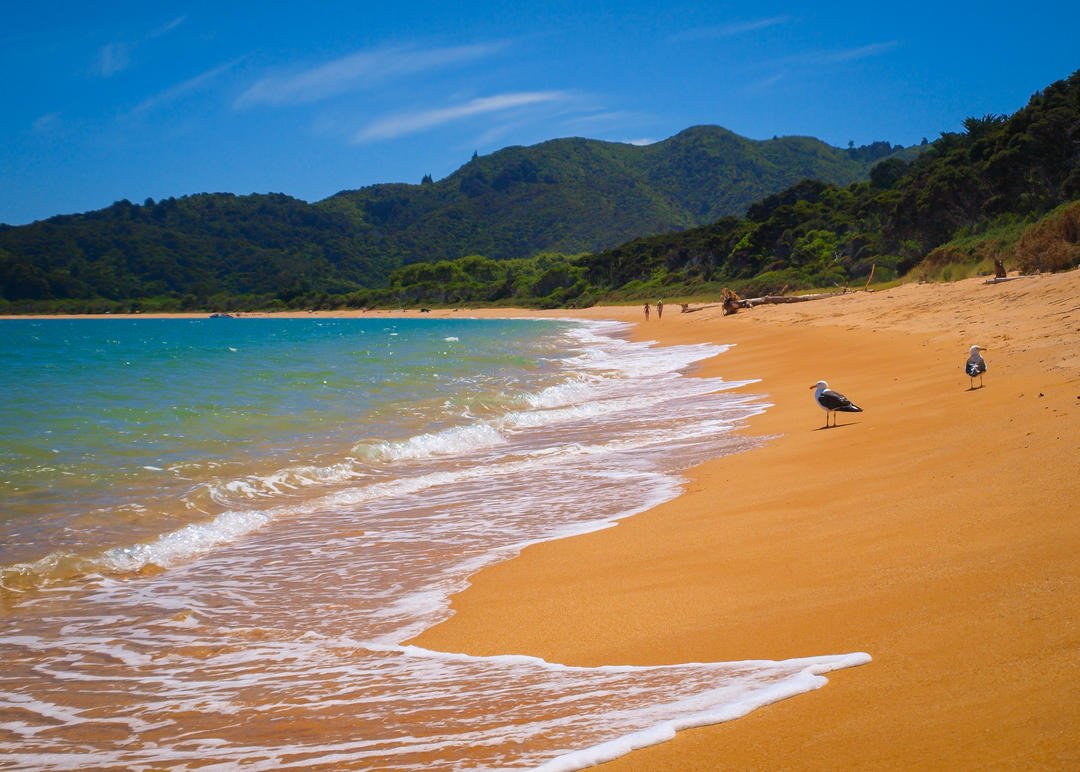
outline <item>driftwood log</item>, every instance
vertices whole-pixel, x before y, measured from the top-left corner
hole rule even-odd
[[[1026,278],[1030,278],[1037,274],[1022,274],[1020,275],[989,278],[985,280],[985,284],[994,284]]]
[[[744,308],[750,308],[758,305],[769,304],[781,304],[802,302],[820,299],[836,297],[847,293],[845,292],[832,292],[830,293],[819,293],[808,295],[791,296],[773,295],[747,299],[741,301]]]
[[[846,294],[847,289],[841,292],[819,293],[808,295],[791,296],[781,295],[771,295],[745,299],[741,298],[734,292],[729,289],[725,288],[723,301],[724,315],[734,314],[740,309],[747,309],[766,304],[782,304],[802,302],[833,297]]]
[[[728,288],[723,289],[723,301],[724,315],[737,313],[740,308],[751,308],[758,305],[769,304],[781,304],[802,302],[833,297],[845,294],[851,291],[846,284],[840,292],[819,293],[807,295],[791,296],[784,295],[789,285],[785,285],[778,294],[746,299],[739,298],[737,294]],[[871,270],[862,291],[868,291],[876,268],[876,264],[871,266]]]

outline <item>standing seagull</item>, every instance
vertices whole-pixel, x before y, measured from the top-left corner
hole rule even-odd
[[[828,384],[822,379],[809,388],[815,389],[814,398],[819,406],[826,411],[826,428],[829,428],[829,415],[833,413],[833,426],[836,425],[835,412],[862,412],[861,408],[854,404],[844,395],[828,388]]]
[[[979,352],[987,350],[983,347],[976,345],[972,345],[969,350],[969,355],[965,365],[965,371],[971,380],[970,390],[975,389],[973,380],[977,375],[980,379],[980,389],[983,385],[982,378],[987,369],[987,365]]]

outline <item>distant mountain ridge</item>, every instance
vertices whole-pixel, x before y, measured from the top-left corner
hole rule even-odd
[[[343,214],[382,252],[403,264],[478,254],[494,259],[530,256],[547,251],[569,254],[602,250],[642,235],[676,231],[712,222],[723,215],[741,215],[753,203],[807,178],[839,185],[866,179],[875,163],[893,156],[914,157],[918,151],[880,142],[859,148],[840,149],[806,136],[753,141],[716,126],[694,126],[662,142],[642,146],[577,138],[557,139],[526,147],[513,145],[487,156],[477,157],[441,181],[424,185],[377,185],[336,194],[316,206]]]
[[[313,205],[282,194],[202,194],[136,205],[125,200],[95,212],[57,217],[23,226],[0,226],[0,287],[6,300],[82,298],[126,299],[168,295],[275,294],[283,298],[310,291],[340,292],[379,285],[398,266],[478,254],[498,260],[548,252],[575,253],[600,251],[645,235],[674,232],[711,222],[723,215],[744,213],[749,205],[807,178],[840,185],[867,178],[873,165],[889,157],[917,155],[918,148],[903,149],[883,142],[843,150],[803,136],[753,141],[716,126],[696,126],[658,143],[642,146],[577,138],[552,140],[528,147],[514,146],[472,160],[444,179],[416,184],[382,184],[339,193]]]

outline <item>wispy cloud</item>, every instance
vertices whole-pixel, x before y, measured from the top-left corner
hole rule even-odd
[[[775,26],[787,24],[792,21],[792,17],[785,15],[746,21],[734,22],[721,25],[702,27],[684,31],[673,36],[668,40],[671,42],[682,42],[693,40],[726,38],[740,35]]]
[[[201,90],[243,61],[247,57],[240,57],[210,69],[190,79],[162,91],[148,98],[129,111],[129,115],[133,117],[139,117],[158,108],[165,106],[191,93]]]
[[[779,72],[770,77],[759,80],[746,85],[744,90],[752,93],[757,92],[765,91],[785,79],[788,75],[784,72]]]
[[[660,123],[655,116],[643,112],[627,110],[611,110],[599,109],[586,114],[569,117],[562,122],[567,131],[580,135],[637,145],[647,145],[656,142],[656,138],[640,136],[640,133],[653,129]],[[637,134],[637,138],[626,139]]]
[[[32,122],[32,128],[35,133],[44,134],[54,131],[60,126],[61,116],[59,112],[53,112],[42,115]]]
[[[615,127],[624,127],[630,125],[641,125],[647,123],[654,123],[655,119],[651,116],[639,112],[624,110],[601,110],[570,118],[565,121],[566,126],[581,127],[586,127],[593,130]]]
[[[786,57],[771,63],[780,65],[807,64],[827,64],[860,60],[885,54],[899,46],[899,41],[888,41],[851,48],[836,50],[807,52]]]
[[[899,41],[887,41],[889,42],[876,43],[854,48],[836,51],[823,52],[813,57],[813,61],[825,62],[829,63],[859,60],[888,53],[899,45]]]
[[[130,66],[132,45],[121,42],[114,42],[105,45],[99,51],[95,68],[97,73],[103,77],[110,77]]]
[[[186,21],[186,15],[175,18],[158,28],[147,34],[147,39],[155,38],[165,34],[176,28]]]
[[[751,92],[766,90],[792,75],[794,72],[816,67],[858,61],[887,54],[900,46],[900,41],[887,41],[844,49],[808,51],[768,60],[759,60],[748,63],[743,69],[747,71],[775,70],[776,74],[743,84],[743,90]]]
[[[135,41],[114,41],[105,45],[99,50],[95,63],[95,72],[102,77],[109,77],[126,69],[131,66],[133,53],[138,46],[150,40],[160,37],[181,25],[186,20],[186,16],[180,16],[155,29],[150,31]]]
[[[532,122],[523,120],[507,120],[490,125],[468,143],[474,147],[488,147],[504,143],[505,139],[526,128]]]
[[[518,92],[473,99],[460,104],[438,109],[401,113],[372,122],[353,137],[355,144],[384,139],[390,139],[427,130],[432,128],[479,115],[500,112],[543,103],[563,102],[570,98],[570,93],[563,91],[541,91],[537,92]]]
[[[429,49],[399,48],[358,52],[294,74],[265,77],[255,83],[236,100],[235,108],[242,109],[258,105],[280,106],[311,103],[353,90],[368,88],[383,81],[488,57],[505,47],[506,43],[493,43]]]

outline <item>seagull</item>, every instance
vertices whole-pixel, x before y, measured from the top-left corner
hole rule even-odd
[[[977,345],[972,345],[969,350],[969,355],[965,365],[965,371],[971,380],[971,389],[975,389],[973,380],[977,375],[980,379],[980,389],[983,385],[982,378],[987,369],[987,365],[979,352],[987,349]]]
[[[826,381],[822,380],[809,387],[815,390],[814,398],[819,406],[827,412],[825,428],[829,428],[829,415],[833,413],[833,426],[835,426],[835,412],[862,412],[861,408],[854,404],[844,395],[829,388]]]

